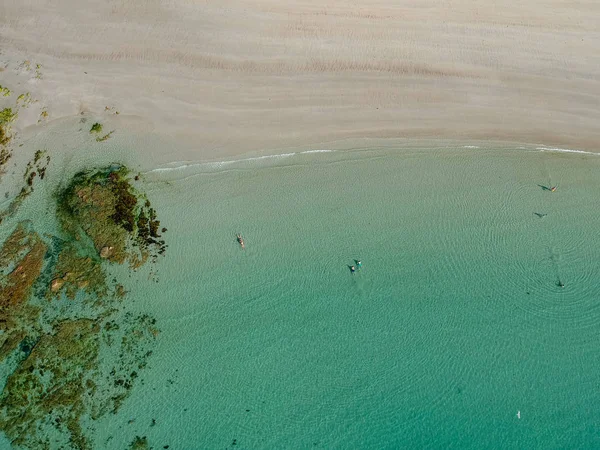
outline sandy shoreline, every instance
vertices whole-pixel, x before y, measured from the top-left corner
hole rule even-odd
[[[596,50],[600,37],[600,6],[591,3],[532,0],[527,6],[497,6],[490,0],[473,4],[464,0],[447,4],[432,1],[406,1],[401,7],[388,0],[354,5],[331,0],[314,7],[310,2],[232,1],[225,6],[206,1],[77,3],[65,0],[59,8],[46,1],[24,6],[21,1],[9,0],[0,5],[0,84],[19,86],[39,101],[38,110],[21,116],[20,127],[37,125],[39,108],[46,107],[49,121],[85,113],[100,118],[107,117],[140,132],[155,132],[178,142],[180,157],[206,160],[293,147],[313,148],[324,142],[342,142],[353,148],[360,139],[448,139],[462,141],[509,141],[597,151],[600,139],[600,55]],[[40,78],[22,68],[24,60],[41,65]]]

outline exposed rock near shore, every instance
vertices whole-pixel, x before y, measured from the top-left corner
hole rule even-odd
[[[58,199],[58,213],[63,225],[63,230],[77,240],[87,237],[91,240],[99,257],[114,262],[121,263],[128,261],[132,267],[137,267],[145,263],[149,257],[164,252],[165,244],[158,232],[160,222],[156,219],[156,214],[149,201],[140,193],[135,190],[128,178],[128,170],[121,166],[113,166],[105,169],[77,173]]]

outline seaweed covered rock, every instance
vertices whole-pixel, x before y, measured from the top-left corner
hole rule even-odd
[[[34,327],[39,311],[27,303],[34,284],[40,275],[44,262],[47,246],[32,228],[30,222],[21,222],[5,242],[0,250],[0,362],[17,347]]]
[[[82,291],[91,295],[96,298],[102,298],[108,294],[108,287],[106,281],[106,275],[99,261],[86,254],[84,249],[79,248],[72,243],[67,243],[59,253],[57,262],[54,269],[52,279],[48,293],[49,297],[56,297],[63,293],[70,299],[75,299],[78,291]]]
[[[127,303],[122,301],[126,291],[116,278],[107,277],[107,265],[128,262],[135,268],[163,252],[165,246],[158,233],[159,222],[148,200],[131,185],[126,168],[114,166],[77,174],[57,197],[57,211],[61,236],[44,235],[48,243],[34,232],[30,222],[21,222],[0,249],[0,361],[11,355],[12,370],[0,395],[0,428],[15,446],[32,449],[57,448],[84,449],[92,447],[88,441],[93,422],[108,413],[115,413],[129,395],[140,373],[146,365],[159,332],[154,318],[145,314],[120,313]],[[38,152],[26,171],[27,181],[43,175],[43,153]],[[82,300],[76,305],[69,301],[58,305],[47,300],[63,297]],[[82,426],[82,417],[90,419]]]
[[[90,448],[80,426],[79,419],[85,408],[85,394],[92,394],[93,383],[88,383],[90,372],[97,364],[100,328],[95,320],[81,319],[61,323],[54,334],[42,336],[33,348],[29,356],[8,379],[0,399],[0,427],[16,445],[30,445],[41,440],[49,427],[57,428],[69,437],[72,447],[83,449]]]
[[[59,195],[59,215],[62,221],[64,230],[79,240],[87,238],[91,240],[98,256],[113,262],[121,263],[128,261],[134,268],[145,263],[149,256],[156,255],[164,252],[164,242],[158,233],[160,223],[148,200],[132,186],[127,169],[122,166],[112,166],[107,168],[85,172],[81,172],[74,176],[71,182]]]
[[[32,228],[30,222],[21,222],[5,242],[0,252],[0,267],[1,271],[0,288],[0,305],[3,309],[22,303],[27,299],[32,286],[36,279],[40,275],[47,246]]]

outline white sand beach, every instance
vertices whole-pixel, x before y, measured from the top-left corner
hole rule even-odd
[[[0,5],[0,81],[8,86],[20,83],[48,112],[48,122],[86,112],[99,117],[119,110],[118,123],[142,131],[153,131],[178,140],[188,158],[205,159],[302,146],[334,145],[349,146],[358,138],[404,138],[511,141],[597,151],[600,140],[600,3],[594,1],[542,0],[496,2],[492,0],[319,1],[232,0],[224,1],[193,0],[37,1],[5,0]],[[40,65],[40,76],[23,77],[25,60]],[[37,126],[39,111],[20,120],[20,126]]]

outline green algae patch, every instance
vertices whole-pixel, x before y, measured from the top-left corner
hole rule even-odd
[[[0,111],[0,125],[9,123],[13,122],[16,118],[17,117],[17,113],[12,111],[12,108],[4,108],[4,109]]]
[[[11,93],[10,89],[7,88],[0,85],[0,95],[7,97],[11,95]]]
[[[102,124],[101,124],[97,122],[93,124],[90,130],[90,133],[101,133],[103,128]]]
[[[4,124],[0,122],[0,145],[4,146],[5,145],[9,142],[11,137],[10,132]]]
[[[114,130],[102,136],[97,137],[96,140],[98,142],[103,142],[109,139],[114,132]]]
[[[114,132],[114,130],[107,133],[101,136],[98,134],[102,133],[103,127],[103,125],[97,122],[92,125],[90,132],[92,134],[97,134],[96,141],[99,142],[103,142],[107,140],[111,137]]]
[[[34,180],[37,179],[42,180],[45,178],[47,167],[50,162],[50,158],[45,151],[37,150],[33,158],[27,165],[23,177],[24,184],[19,193],[10,203],[8,207],[5,210],[0,212],[0,224],[8,217],[13,216],[18,210],[21,205],[34,191]]]
[[[32,101],[31,99],[31,95],[29,92],[22,94],[17,97],[17,105],[20,105],[26,107],[30,105]]]
[[[8,144],[12,136],[11,134],[10,123],[14,121],[17,117],[17,113],[13,113],[12,108],[5,108],[0,111],[0,146],[4,146]],[[1,159],[0,163],[2,163]]]
[[[12,112],[12,108],[5,108],[0,111],[0,174],[2,173],[2,169],[6,164],[12,155],[11,151],[7,146],[10,142],[12,138],[11,126],[9,125],[17,118],[17,114]]]
[[[17,113],[12,111],[12,108],[5,108],[0,111],[0,175],[2,175],[4,167],[12,155],[11,149],[7,147],[12,138],[11,126],[9,125],[17,118]]]

